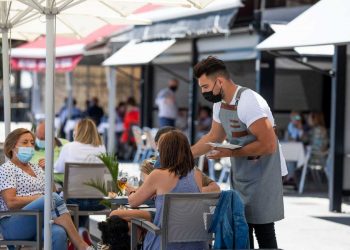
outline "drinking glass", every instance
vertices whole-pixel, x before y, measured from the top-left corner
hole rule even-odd
[[[125,196],[125,191],[128,180],[128,173],[123,171],[120,171],[119,174],[118,180],[117,184],[119,189],[121,190],[123,196],[124,194]]]

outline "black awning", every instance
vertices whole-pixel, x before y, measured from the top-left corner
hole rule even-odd
[[[148,40],[169,38],[173,38],[196,37],[209,34],[220,34],[228,33],[232,29],[234,21],[238,11],[238,8],[233,8],[204,14],[200,15],[192,16],[185,18],[174,19],[158,22],[148,26],[138,26],[134,28],[131,32],[131,38],[134,39]]]

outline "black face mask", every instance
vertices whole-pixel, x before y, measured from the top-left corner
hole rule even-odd
[[[220,87],[220,91],[219,93],[215,95],[213,92],[213,90],[216,84],[216,80],[215,82],[212,90],[207,92],[202,93],[203,97],[208,101],[214,103],[220,102],[222,100],[221,89]]]
[[[173,92],[176,92],[177,88],[177,86],[173,86],[169,87]]]

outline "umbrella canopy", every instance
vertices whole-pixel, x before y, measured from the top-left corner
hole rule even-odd
[[[41,14],[46,18],[33,18],[15,27],[16,31],[25,31],[31,33],[43,32],[43,23],[46,27],[46,47],[47,51],[46,55],[45,104],[45,158],[46,162],[45,179],[46,184],[45,189],[45,194],[50,194],[51,192],[53,157],[53,143],[54,135],[53,131],[54,123],[54,107],[53,103],[54,95],[54,80],[55,40],[56,33],[67,34],[71,34],[78,37],[90,33],[89,30],[95,30],[103,25],[117,23],[124,21],[130,19],[125,17],[150,2],[188,5],[188,2],[193,2],[194,5],[197,1],[179,1],[175,0],[169,1],[150,1],[134,0],[132,1],[112,0],[48,0],[44,1],[40,0],[17,0],[20,2],[31,7]],[[44,249],[51,249],[51,215],[52,195],[46,195],[45,198],[44,221]],[[96,20],[93,22],[88,22],[88,18]],[[114,116],[110,113],[110,120]],[[200,1],[205,4],[206,1]]]
[[[291,49],[295,47],[322,45],[338,45],[350,43],[350,29],[343,27],[348,27],[350,23],[350,1],[338,0],[322,0],[315,4],[289,23],[282,29],[266,39],[257,46],[257,49],[262,50],[272,50]]]

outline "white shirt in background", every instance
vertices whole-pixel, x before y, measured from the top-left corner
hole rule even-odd
[[[66,162],[77,162],[82,163],[86,162],[99,163],[101,162],[97,155],[102,153],[106,153],[106,149],[104,145],[96,146],[94,146],[90,144],[85,144],[75,141],[65,144],[62,148],[60,154],[57,160],[54,165],[54,169],[55,173],[64,173],[65,165]]]
[[[238,118],[249,128],[252,123],[263,117],[267,117],[273,126],[275,126],[275,122],[271,111],[265,99],[257,93],[251,89],[247,89],[241,93],[241,96],[237,108]],[[221,106],[221,102],[217,102],[219,103],[214,103],[213,108],[213,120],[219,123],[221,123],[219,116]],[[281,167],[282,177],[288,174],[286,162],[281,149],[281,145],[279,144]],[[236,95],[241,87],[239,85],[232,100],[229,105],[235,105],[236,99]]]
[[[171,119],[176,119],[178,111],[176,103],[176,99],[174,91],[168,88],[163,89],[158,92],[155,102],[158,107],[159,111],[158,113],[158,117],[170,118]]]

